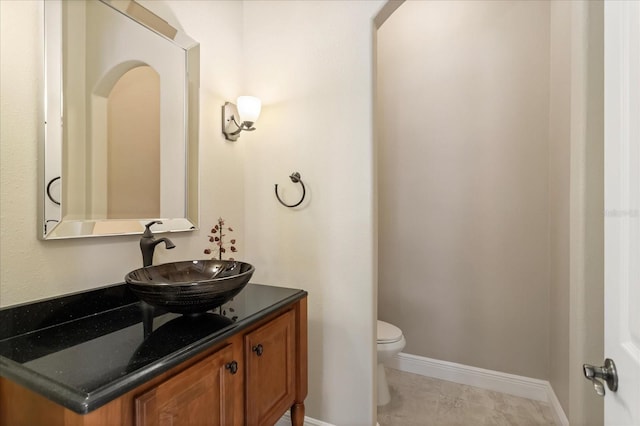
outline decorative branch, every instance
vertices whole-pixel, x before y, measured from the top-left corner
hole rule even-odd
[[[209,242],[213,243],[213,248],[209,247],[204,250],[204,253],[208,255],[212,254],[220,260],[223,258],[223,254],[227,252],[227,249],[233,253],[237,252],[235,239],[230,239],[228,243],[224,240],[228,233],[233,232],[232,228],[228,226],[225,227],[225,223],[224,219],[220,217],[218,220],[216,225],[211,229],[209,237]],[[236,260],[233,258],[229,258],[229,260]]]

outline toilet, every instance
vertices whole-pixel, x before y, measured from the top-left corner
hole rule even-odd
[[[390,394],[385,372],[384,365],[396,355],[402,351],[406,344],[406,342],[401,330],[397,327],[384,321],[377,320],[377,357],[378,367],[377,393],[378,397],[377,406],[385,405],[390,402]]]

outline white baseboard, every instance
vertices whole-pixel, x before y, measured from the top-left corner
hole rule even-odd
[[[334,425],[314,419],[309,417],[305,417],[304,426],[334,426]],[[291,421],[290,414],[286,413],[274,426],[291,426]]]
[[[556,424],[563,426],[569,426],[569,421],[554,391],[550,384],[549,385],[548,399],[547,401],[551,406],[555,415]]]
[[[542,380],[495,371],[408,354],[400,353],[390,361],[388,366],[398,370],[485,389],[549,403],[554,411],[556,422],[559,426],[569,426],[568,420],[549,382]]]

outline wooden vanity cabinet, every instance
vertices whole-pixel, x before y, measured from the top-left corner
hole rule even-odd
[[[135,424],[139,426],[184,425],[214,426],[219,425],[235,425],[234,401],[240,396],[233,390],[234,381],[239,381],[242,377],[233,377],[238,375],[238,363],[233,360],[233,349],[231,345],[227,345],[222,349],[141,395],[135,399]]]
[[[304,421],[304,400],[307,394],[307,310],[306,297],[270,315],[213,347],[147,382],[88,414],[80,415],[45,398],[5,378],[0,377],[0,426],[47,424],[49,426],[125,426],[188,425],[236,426],[273,425],[290,407],[292,426],[302,426]]]
[[[244,339],[246,386],[245,390],[246,398],[246,423],[250,425],[265,426],[271,426],[281,417],[283,412],[294,405],[295,395],[295,350],[294,346],[295,328],[294,311],[288,311],[269,323],[246,335]]]
[[[295,345],[296,331],[295,310],[289,310],[254,330],[243,335],[244,363],[234,356],[233,346],[239,343],[232,343],[184,371],[137,397],[135,401],[136,426],[189,425],[207,426],[243,424],[235,421],[243,415],[234,411],[236,400],[244,399],[244,425],[273,426],[289,408],[295,405],[296,389],[296,351]],[[244,374],[244,394],[233,390]]]

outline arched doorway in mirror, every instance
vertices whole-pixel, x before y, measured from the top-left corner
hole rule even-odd
[[[144,65],[130,69],[120,77],[111,90],[107,99],[107,151],[106,211],[108,219],[126,219],[144,217],[160,217],[160,76],[151,66]]]

